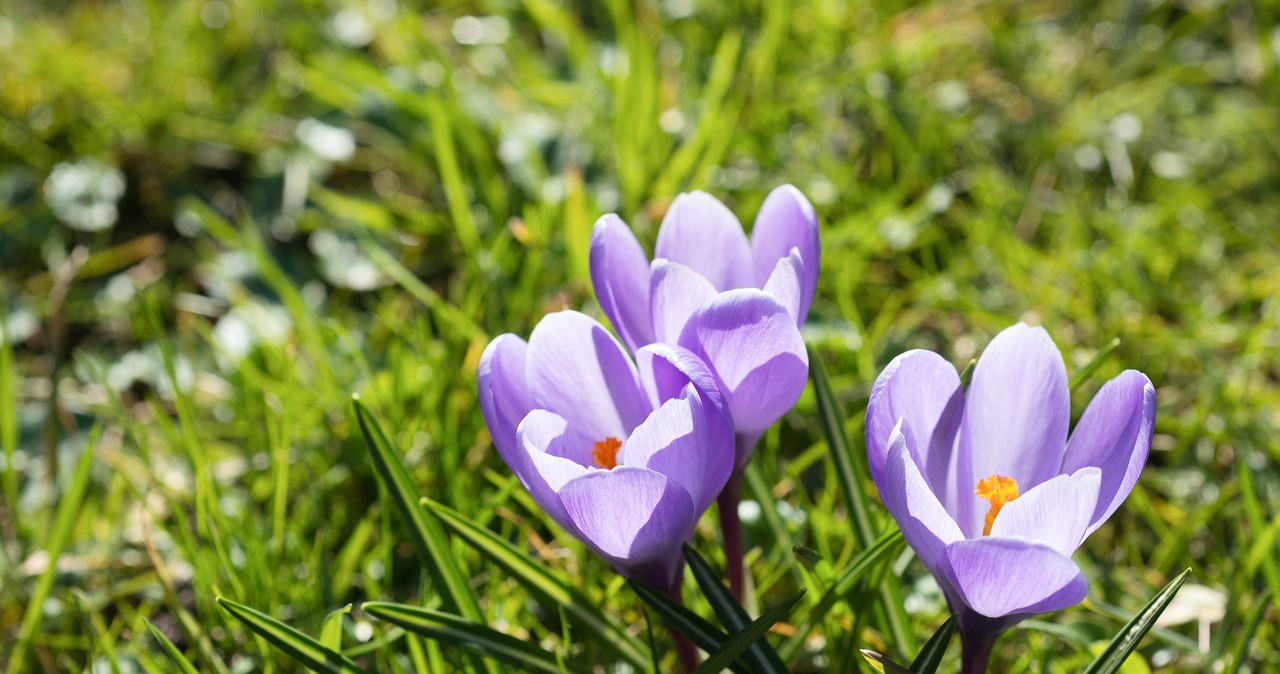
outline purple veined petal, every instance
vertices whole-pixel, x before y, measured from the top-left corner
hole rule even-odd
[[[688,494],[679,484],[652,470],[620,466],[612,470],[592,471],[565,484],[560,491],[561,504],[582,540],[621,570],[658,563],[673,568],[679,568],[681,544],[690,539],[696,519],[693,503]]]
[[[575,432],[563,417],[544,410],[533,410],[520,424],[517,433],[521,450],[509,464],[538,504],[556,521],[574,535],[578,535],[575,526],[562,507],[558,494],[565,484],[594,470],[589,467],[592,441]]]
[[[480,407],[496,448],[506,463],[510,466],[519,449],[516,432],[520,423],[532,408],[526,380],[526,360],[527,344],[517,336],[508,333],[497,337],[489,343],[481,357],[478,369],[477,379]]]
[[[802,324],[808,313],[816,288],[820,265],[820,251],[818,221],[812,205],[796,187],[784,185],[773,190],[762,205],[754,224],[750,243],[757,285],[763,286],[773,271],[778,260],[789,255],[793,248],[798,249],[804,268],[801,286],[801,298],[798,315]]]
[[[911,457],[912,453],[907,444],[907,422],[904,418],[892,430],[886,443],[887,451],[884,469],[875,481],[882,500],[894,518],[908,543],[946,592],[948,577],[945,572],[945,550],[948,545],[964,538],[961,530],[930,488],[918,467]]]
[[[562,311],[546,315],[531,333],[526,359],[526,370],[533,407],[549,410],[565,418],[576,431],[595,440],[613,437],[624,440],[631,430],[647,417],[652,408],[640,388],[635,367],[615,338],[596,321],[578,312]]]
[[[649,306],[650,273],[648,259],[630,228],[616,214],[608,214],[599,218],[593,227],[589,259],[592,284],[602,309],[629,348],[634,350],[654,341]]]
[[[1069,475],[1060,475],[1044,482],[1003,506],[994,520],[990,536],[994,538],[1013,537],[1031,540],[1045,545],[1065,556],[1072,555],[1085,538],[1098,498],[1098,493],[1101,482],[1101,471],[1094,467],[1084,467]]]
[[[963,412],[964,398],[959,377],[954,366],[932,351],[910,350],[894,358],[879,376],[873,386],[867,406],[866,429],[866,443],[871,474],[875,478],[883,472],[888,450],[888,439],[901,418],[907,420],[904,430],[915,461],[921,467],[930,487],[951,513],[961,514],[960,499],[956,498],[953,458],[956,435]],[[965,492],[966,498],[972,491],[971,487]]]
[[[652,331],[656,342],[672,344],[677,342],[682,331],[694,313],[717,294],[715,287],[704,277],[687,266],[664,259],[656,259],[651,266],[649,297],[653,326]]]
[[[1014,615],[1050,612],[1074,605],[1083,600],[1087,593],[1087,583],[1080,570],[1071,559],[1042,544],[1020,539],[983,537],[953,542],[946,547],[950,579],[962,601],[978,614],[992,618]]]
[[[679,195],[671,205],[660,227],[655,248],[655,258],[662,258],[683,264],[706,278],[719,291],[750,287],[759,287],[755,283],[749,243],[738,219],[718,200],[705,192],[696,191]]]
[[[718,387],[727,400],[736,433],[746,435],[761,433],[793,407],[805,387],[808,371],[808,357],[802,337],[786,308],[770,295],[756,289],[739,289],[720,294],[701,308],[681,336],[680,344],[694,352],[711,368]],[[738,456],[739,463],[746,457]]]
[[[798,327],[802,327],[805,321],[805,316],[799,312],[802,299],[802,290],[801,285],[804,272],[804,266],[798,249],[793,249],[789,255],[779,260],[772,273],[765,282],[763,286],[763,291],[775,297],[788,311],[796,321]]]
[[[712,431],[725,432],[726,428],[712,428],[710,422],[718,412],[704,408],[704,399],[693,384],[688,384],[680,396],[667,401],[636,429],[618,454],[619,464],[647,468],[662,474],[681,485],[690,495],[695,513],[701,513],[714,501],[728,480],[734,461],[733,449],[727,437],[711,438]]]
[[[1102,525],[1128,496],[1148,458],[1154,426],[1156,407],[1155,390],[1146,375],[1134,370],[1127,370],[1105,384],[1089,404],[1069,440],[1063,464],[1064,472],[1087,466],[1097,466],[1102,472],[1100,495],[1086,536]]]
[[[979,480],[993,474],[1014,478],[1025,491],[1060,473],[1070,417],[1069,393],[1064,362],[1059,351],[1045,330],[1020,323],[1001,332],[993,339],[979,359],[967,391],[957,457],[958,494],[973,489]],[[973,496],[970,516],[960,523],[967,536],[973,537],[982,531],[983,512],[978,497]]]

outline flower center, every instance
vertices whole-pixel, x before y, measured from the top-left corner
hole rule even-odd
[[[617,454],[623,443],[615,437],[610,436],[593,444],[592,455],[595,464],[602,468],[610,470],[617,466]]]
[[[974,494],[990,502],[990,509],[986,515],[983,532],[983,536],[989,536],[996,517],[1004,505],[1018,498],[1019,492],[1017,481],[1012,478],[993,474],[979,481]]]

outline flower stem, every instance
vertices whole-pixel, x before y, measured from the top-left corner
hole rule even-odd
[[[743,531],[738,511],[742,490],[743,475],[741,469],[735,468],[728,482],[718,497],[717,502],[727,565],[726,572],[733,595],[740,603],[743,599],[745,580]]]
[[[961,636],[962,648],[962,662],[960,674],[983,674],[987,672],[991,654],[998,635],[990,636],[985,634],[967,635],[962,632]]]
[[[663,621],[671,636],[683,672],[688,673],[693,671],[699,663],[699,652],[696,646],[686,637],[675,628],[671,622]],[[680,583],[677,579],[675,586],[666,590],[665,594],[677,603],[683,605],[683,600],[680,590]]]

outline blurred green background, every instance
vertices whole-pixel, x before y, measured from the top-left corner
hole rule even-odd
[[[650,246],[665,207],[680,190],[707,189],[750,223],[767,190],[789,181],[810,197],[822,222],[823,274],[805,335],[830,371],[860,454],[862,412],[872,379],[894,355],[912,346],[940,350],[962,368],[998,330],[1019,319],[1045,325],[1075,372],[1117,337],[1121,345],[1073,397],[1077,415],[1101,382],[1128,366],[1146,371],[1159,390],[1156,436],[1147,472],[1123,508],[1076,556],[1092,584],[1087,604],[1026,624],[1001,641],[994,670],[1072,672],[1172,575],[1189,566],[1204,598],[1146,641],[1130,671],[1270,672],[1280,669],[1279,593],[1280,469],[1280,4],[1267,1],[798,2],[663,0],[449,2],[428,6],[402,0],[7,0],[0,9],[0,476],[0,660],[12,671],[170,671],[145,617],[207,671],[298,671],[213,603],[227,595],[316,635],[327,611],[369,598],[432,605],[433,597],[397,514],[387,506],[352,417],[349,394],[358,391],[388,429],[422,491],[531,551],[644,635],[640,603],[600,561],[548,523],[494,454],[474,397],[475,362],[490,336],[527,332],[545,312],[567,307],[599,314],[585,270],[591,223],[616,210]],[[759,598],[766,605],[802,585],[821,588],[859,551],[810,395],[766,439],[754,462],[746,525]],[[559,617],[461,545],[457,550],[492,626],[591,664],[603,657],[595,644],[563,637]],[[856,647],[909,655],[861,589],[821,623],[793,664],[798,671],[856,671]],[[344,623],[343,648],[380,672],[408,668],[409,638],[356,612]],[[926,572],[906,554],[895,562],[913,638],[923,641],[947,610]],[[708,515],[694,544],[716,561],[714,517]],[[793,543],[816,550],[816,565],[797,563]],[[84,452],[92,452],[86,480],[72,479]],[[877,525],[893,526],[873,502]]]

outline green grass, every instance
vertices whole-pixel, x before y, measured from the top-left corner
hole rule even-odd
[[[769,188],[790,181],[811,197],[822,221],[823,273],[805,337],[831,380],[822,400],[811,390],[760,446],[745,485],[762,516],[746,525],[757,615],[808,588],[770,639],[797,671],[867,671],[860,647],[909,663],[947,615],[906,551],[829,602],[848,566],[891,525],[864,473],[861,420],[872,380],[904,348],[935,348],[963,368],[998,330],[1019,319],[1046,325],[1075,373],[1120,341],[1073,392],[1077,416],[1101,383],[1125,368],[1143,369],[1158,388],[1155,451],[1134,495],[1075,557],[1090,579],[1089,601],[1011,632],[997,647],[995,671],[1078,672],[1179,571],[1226,593],[1227,613],[1200,654],[1195,624],[1154,629],[1129,662],[1133,670],[1265,672],[1280,668],[1280,516],[1280,187],[1280,8],[1273,3],[870,3],[481,1],[420,8],[415,3],[224,0],[16,3],[0,8],[0,317],[14,337],[0,341],[0,661],[11,671],[173,672],[175,652],[204,672],[302,671],[302,666],[215,602],[219,596],[279,621],[372,672],[501,670],[501,666],[362,613],[365,600],[423,606],[437,622],[474,611],[500,635],[471,631],[524,657],[530,642],[570,668],[646,658],[652,613],[610,569],[548,521],[494,453],[473,392],[476,362],[488,338],[506,331],[526,335],[544,313],[568,306],[599,314],[585,270],[590,227],[597,215],[617,210],[650,246],[665,207],[679,190],[706,188],[750,222]],[[58,219],[45,181],[57,164],[89,156],[121,169],[127,183],[115,227],[77,232]],[[354,392],[379,421],[415,495],[384,488],[350,403]],[[358,147],[351,159],[328,164],[302,147],[295,129],[307,117],[351,131]],[[426,570],[404,509],[422,513],[435,555],[455,561],[457,577]],[[832,456],[819,408],[828,395],[846,420],[847,454]],[[335,12],[346,7],[370,23],[367,46],[344,45]],[[724,561],[708,514],[693,544],[718,569]],[[622,646],[592,638],[581,622],[628,632]],[[685,599],[700,617],[715,615],[690,579]],[[886,601],[886,577],[898,577],[907,610]],[[262,333],[240,352],[235,328]],[[654,625],[653,646],[670,659],[665,633]],[[456,530],[435,503],[464,518]]]

